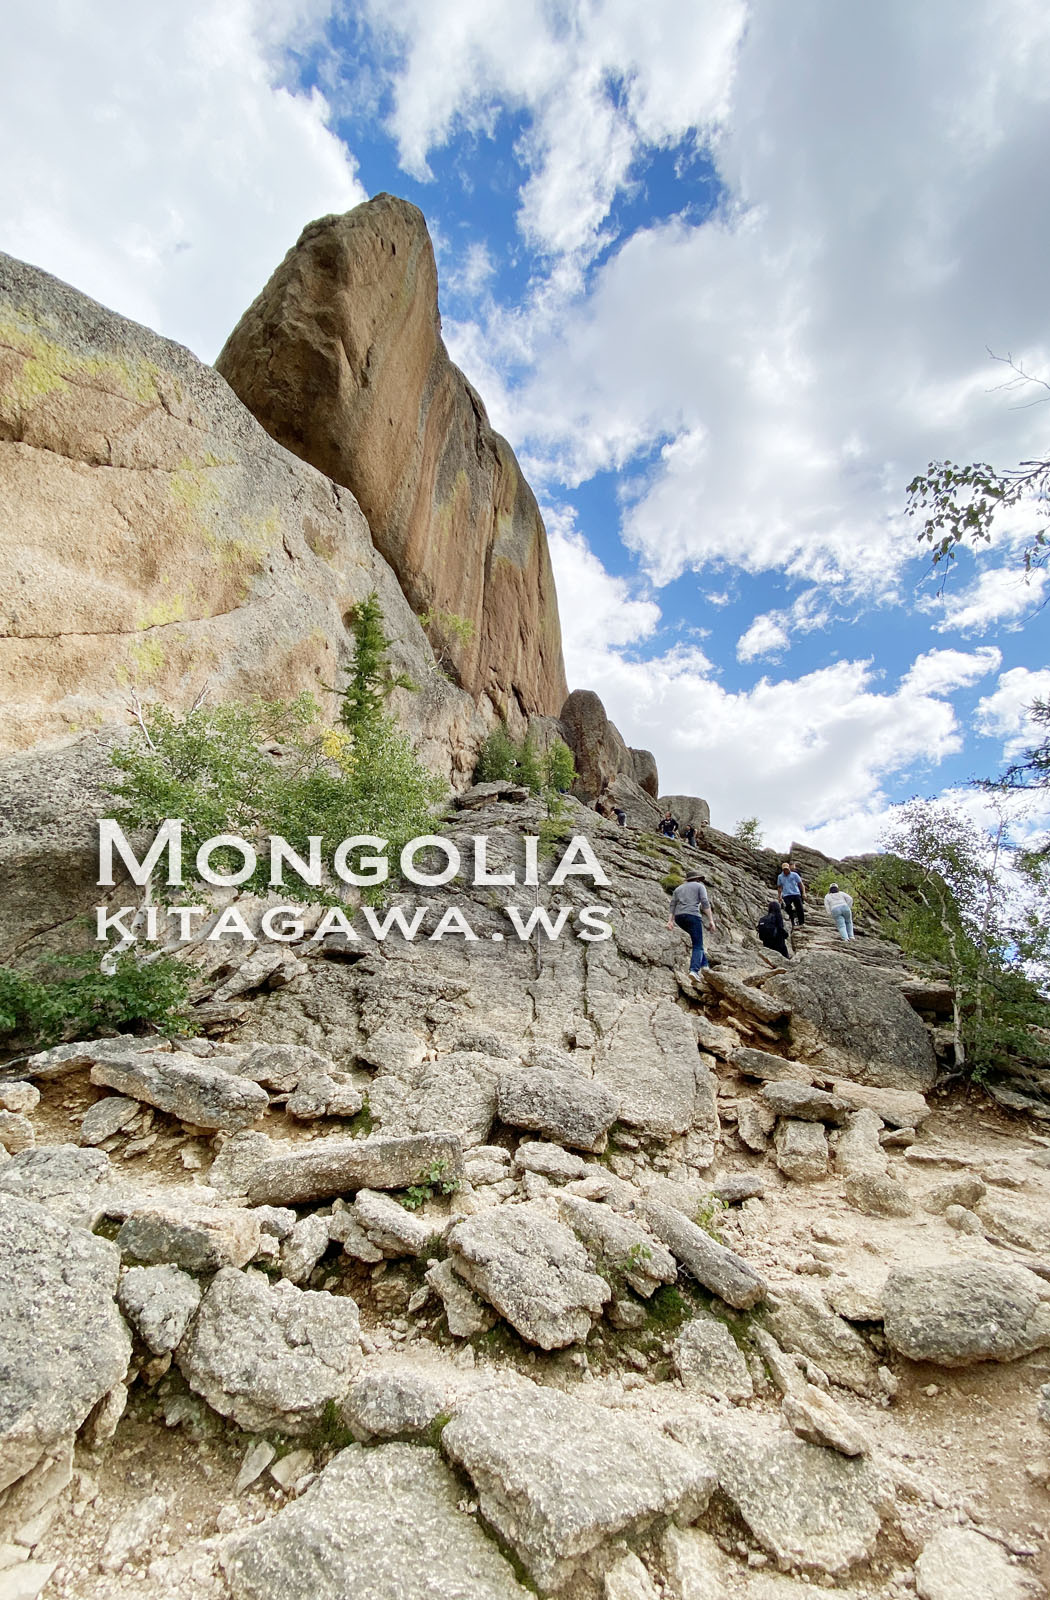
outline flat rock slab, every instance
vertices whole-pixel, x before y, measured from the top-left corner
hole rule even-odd
[[[506,1070],[506,1061],[477,1052],[459,1051],[440,1056],[437,1060],[407,1064],[401,1072],[376,1076],[369,1089],[370,1110],[385,1134],[403,1135],[445,1131],[458,1134],[466,1147],[484,1142],[495,1116],[497,1103],[496,1086],[500,1073]]]
[[[818,1069],[755,1047],[745,1046],[736,1050],[729,1059],[730,1065],[743,1076],[766,1082],[790,1081],[811,1085]]]
[[[786,1283],[778,1286],[775,1294],[771,1293],[762,1313],[761,1321],[786,1350],[807,1357],[818,1365],[832,1381],[865,1396],[878,1391],[877,1362],[868,1344],[846,1320],[832,1311],[819,1290],[800,1283]]]
[[[230,1541],[221,1560],[235,1600],[452,1600],[530,1600],[510,1566],[474,1520],[459,1509],[463,1488],[434,1451],[408,1444],[392,1443],[365,1449],[356,1445],[340,1452],[306,1493],[271,1519]]]
[[[713,1466],[721,1488],[764,1548],[783,1564],[835,1575],[871,1555],[883,1518],[893,1506],[888,1487],[866,1458],[853,1458],[804,1442],[786,1431],[773,1433],[735,1417],[713,1415],[703,1418],[675,1419],[667,1424],[672,1435],[708,1458]]]
[[[107,1095],[95,1102],[84,1115],[80,1127],[80,1143],[84,1146],[97,1146],[125,1127],[142,1112],[142,1105],[139,1100],[117,1095]]]
[[[762,1098],[777,1116],[832,1125],[842,1125],[851,1109],[847,1101],[818,1088],[788,1081],[766,1083],[760,1092]]]
[[[513,1547],[540,1591],[563,1587],[583,1558],[609,1538],[643,1531],[658,1516],[692,1520],[706,1508],[715,1480],[705,1459],[688,1451],[646,1419],[598,1407],[552,1389],[538,1388],[529,1393],[480,1394],[465,1402],[442,1433],[442,1449],[474,1481],[482,1514]]]
[[[217,1411],[251,1432],[278,1428],[287,1433],[302,1433],[321,1419],[327,1403],[341,1400],[361,1360],[358,1305],[349,1297],[298,1289],[286,1281],[271,1286],[262,1275],[224,1267],[213,1280],[176,1358],[189,1386]]]
[[[497,1108],[500,1119],[509,1125],[540,1133],[546,1138],[573,1148],[596,1152],[605,1149],[608,1130],[619,1114],[621,1102],[610,1090],[577,1073],[532,1068],[527,1070],[504,1072],[499,1079],[497,1091]]]
[[[695,1125],[717,1134],[714,1091],[701,1076],[696,1035],[688,1014],[670,999],[629,1000],[622,1003],[614,1020],[605,1028],[595,1050],[594,1077],[617,1100],[621,1122],[660,1139],[683,1133]]]
[[[644,1214],[651,1228],[698,1283],[737,1309],[749,1309],[763,1300],[767,1292],[764,1280],[741,1258],[676,1209],[652,1199],[645,1201]]]
[[[994,1600],[1034,1600],[1034,1587],[1019,1568],[1012,1564],[1001,1546],[972,1529],[947,1527],[938,1531],[926,1543],[915,1565],[916,1591],[922,1600]]]
[[[96,1062],[91,1069],[91,1081],[146,1103],[198,1127],[234,1132],[249,1126],[268,1110],[269,1098],[265,1090],[252,1081],[234,1074],[186,1052],[158,1053],[135,1052]]]
[[[866,1108],[872,1110],[889,1126],[897,1128],[918,1128],[931,1114],[931,1109],[923,1094],[916,1091],[872,1087],[843,1079],[834,1081],[833,1093],[856,1109]]]
[[[103,1214],[112,1176],[109,1158],[103,1151],[70,1145],[38,1147],[18,1153],[0,1167],[0,1210],[7,1203],[6,1196],[15,1196],[44,1205],[55,1217],[71,1226],[92,1228]]]
[[[911,1359],[953,1367],[985,1360],[1012,1361],[1050,1344],[1050,1288],[1024,1267],[978,1261],[966,1261],[890,1271],[882,1295],[885,1338],[891,1347]]]
[[[153,1265],[167,1263],[191,1273],[213,1273],[226,1266],[243,1267],[255,1256],[260,1247],[261,1233],[259,1219],[248,1210],[231,1207],[179,1206],[159,1204],[133,1211],[122,1224],[116,1241],[124,1260]]]
[[[608,1282],[592,1270],[590,1258],[571,1229],[536,1203],[491,1208],[456,1223],[446,1239],[454,1269],[530,1343],[550,1351],[584,1339],[613,1292]]]
[[[765,1023],[776,1023],[791,1018],[792,1004],[786,998],[757,989],[713,968],[704,968],[702,976],[702,989],[717,999]]]
[[[95,1405],[126,1376],[132,1343],[114,1300],[119,1272],[119,1254],[114,1245],[79,1228],[67,1227],[40,1204],[9,1195],[0,1204],[0,1411],[0,1491],[24,1475],[55,1445],[72,1438]]]
[[[462,1176],[463,1156],[461,1140],[453,1134],[435,1133],[402,1137],[372,1137],[361,1139],[323,1139],[267,1157],[248,1176],[248,1197],[252,1204],[291,1205],[327,1199],[362,1189],[404,1189],[414,1184],[440,1164],[442,1179],[453,1180]]]
[[[66,1076],[74,1072],[85,1070],[98,1062],[138,1051],[154,1053],[167,1048],[154,1038],[121,1035],[114,1038],[89,1041],[77,1041],[56,1046],[30,1057],[26,1065],[26,1076],[35,1080],[45,1081]]]

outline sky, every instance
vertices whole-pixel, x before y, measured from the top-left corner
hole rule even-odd
[[[201,0],[38,1],[10,13],[0,65],[0,245],[210,359],[307,221],[388,190],[422,207],[437,251],[445,342],[518,454],[544,510],[558,583],[569,686],[596,688],[627,741],[656,753],[663,792],[704,795],[720,828],[754,814],[774,848],[803,840],[837,855],[872,848],[895,805],[913,795],[952,797],[974,815],[984,802],[967,786],[1034,742],[1025,707],[1050,691],[1046,646],[1050,573],[1023,580],[1017,559],[1032,521],[1004,522],[986,553],[961,558],[942,589],[905,511],[907,482],[933,459],[1011,464],[1048,449],[1050,394],[1011,383],[1003,356],[1050,377],[1050,11],[1042,0],[838,0]],[[1028,811],[1021,828],[1047,826],[1046,808]]]

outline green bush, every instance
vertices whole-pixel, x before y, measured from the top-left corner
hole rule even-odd
[[[573,756],[568,746],[559,738],[553,742],[544,759],[546,786],[559,793],[568,792],[576,780],[576,770]]]
[[[474,782],[479,783],[510,781],[515,777],[517,760],[517,746],[508,733],[505,724],[501,723],[487,737],[480,752],[474,773]]]
[[[152,1028],[169,1037],[196,1031],[186,1008],[192,974],[184,965],[164,956],[143,964],[130,952],[117,957],[112,975],[102,973],[96,956],[73,957],[57,965],[65,968],[67,976],[31,975],[0,966],[0,1038],[43,1049],[64,1037],[83,1038],[115,1030]]]

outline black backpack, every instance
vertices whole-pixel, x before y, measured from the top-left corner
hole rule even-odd
[[[778,924],[779,919],[775,913],[767,911],[759,920],[755,927],[760,939],[764,943],[777,939],[781,936]]]

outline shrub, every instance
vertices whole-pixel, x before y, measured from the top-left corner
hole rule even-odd
[[[130,952],[117,957],[111,975],[100,971],[96,957],[73,957],[55,965],[66,968],[67,976],[31,975],[0,966],[0,1038],[16,1039],[32,1048],[45,1048],[65,1036],[83,1038],[107,1031],[151,1027],[170,1037],[195,1031],[186,1008],[192,974],[185,966],[166,956],[142,963]]]

